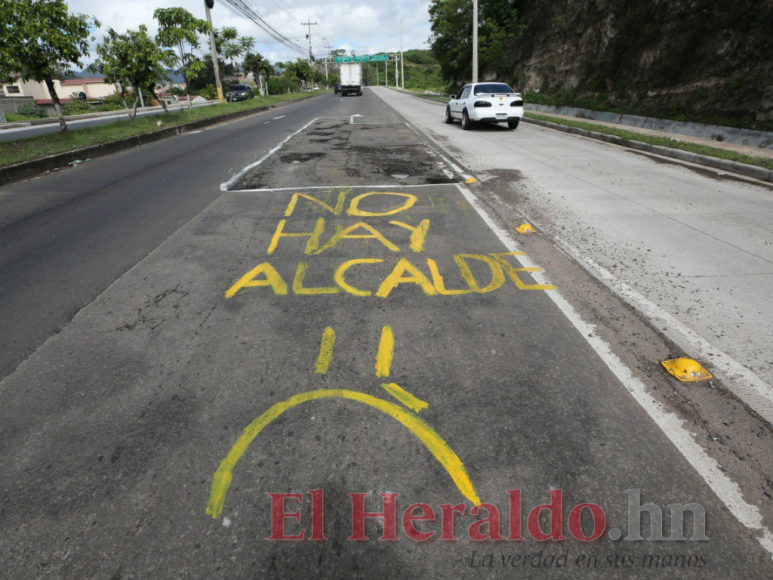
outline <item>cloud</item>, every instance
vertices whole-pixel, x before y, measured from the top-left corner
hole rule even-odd
[[[327,43],[334,48],[346,48],[360,54],[399,50],[399,36],[402,28],[404,48],[427,48],[425,42],[431,33],[428,13],[429,1],[401,0],[364,0],[357,2],[329,0],[243,0],[277,30],[306,49],[308,28],[300,22],[318,22],[311,29],[314,54],[319,57],[327,54]],[[199,18],[205,18],[204,0],[123,0],[119,3],[100,0],[69,0],[70,11],[95,16],[102,24],[102,30],[97,30],[95,35],[100,41],[104,29],[110,27],[120,32],[145,24],[151,34],[157,33],[157,24],[152,16],[155,8],[184,7]],[[241,35],[254,37],[257,41],[256,50],[274,62],[298,58],[299,54],[278,42],[249,20],[233,10],[222,0],[215,0],[215,7],[212,11],[213,25],[217,27],[228,26],[236,27]]]

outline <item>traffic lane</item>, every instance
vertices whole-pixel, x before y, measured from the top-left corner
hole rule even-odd
[[[703,337],[712,346],[700,354],[710,362],[719,349],[741,363],[768,385],[773,384],[772,307],[766,297],[773,270],[773,247],[768,236],[773,223],[773,198],[768,187],[733,180],[704,169],[692,169],[643,156],[619,147],[523,124],[512,134],[497,127],[484,127],[463,133],[457,125],[444,125],[440,120],[442,105],[379,89],[378,94],[416,126],[428,132],[471,170],[494,177],[504,171],[502,179],[487,182],[506,203],[523,211],[551,233],[637,291],[663,311]],[[663,325],[667,335],[687,351],[695,350],[672,325]],[[734,376],[725,376],[725,383],[733,387]]]
[[[61,171],[0,188],[0,200],[3,210],[0,214],[0,229],[88,195],[101,195],[116,185],[138,179],[144,179],[149,172],[156,172],[157,178],[150,185],[169,187],[177,177],[178,165],[188,174],[198,175],[206,188],[223,182],[244,166],[260,158],[288,136],[319,114],[327,114],[340,105],[335,99],[324,97],[306,101],[295,102],[253,115],[99,158],[76,168],[65,168]],[[169,166],[172,171],[167,177],[166,172]]]
[[[626,489],[642,489],[642,498],[661,506],[696,501],[706,507],[709,542],[604,542],[592,550],[612,557],[678,554],[706,558],[706,574],[755,578],[770,575],[771,563],[754,538],[733,519],[542,290],[522,290],[508,274],[496,289],[498,257],[505,249],[454,185],[399,189],[354,201],[369,189],[330,190],[322,200],[335,210],[343,193],[342,211],[336,216],[316,202],[285,192],[227,193],[111,287],[1,384],[4,537],[43,549],[69,537],[67,561],[51,558],[46,570],[80,574],[124,566],[122,572],[187,573],[204,576],[226,569],[231,577],[269,570],[274,577],[291,577],[306,566],[334,576],[358,571],[367,577],[404,577],[418,566],[436,576],[460,575],[480,546],[464,533],[474,518],[460,516],[459,542],[393,543],[374,542],[346,542],[351,530],[349,492],[398,492],[401,510],[418,501],[472,505],[468,494],[414,433],[374,406],[373,399],[407,407],[381,384],[395,384],[429,406],[418,414],[459,457],[480,500],[498,504],[506,521],[506,490],[522,489],[524,510],[549,501],[548,490],[562,489],[566,508],[588,501],[604,507],[608,526],[626,530]],[[324,489],[328,542],[290,545],[265,541],[271,530],[269,493],[300,492]],[[230,488],[218,496],[214,474],[247,426],[277,403],[305,398],[259,432],[236,466]],[[503,544],[502,552],[587,554],[587,545],[570,539],[561,544]],[[386,374],[375,374],[386,325],[393,329],[394,353]],[[464,256],[480,291],[456,295],[439,293],[471,289],[455,256]],[[356,216],[356,209],[376,213],[399,208],[407,196],[417,197],[413,207],[384,216]],[[325,221],[316,251],[311,237],[275,237],[277,233],[314,232]],[[327,327],[337,336],[328,358],[319,355]],[[4,562],[9,571],[36,564],[31,555]],[[429,219],[422,251],[411,229]],[[405,259],[420,272],[390,277]],[[621,569],[602,564],[599,576],[619,577]],[[529,272],[516,272],[523,284],[533,284]],[[323,401],[310,398],[321,391],[335,394]],[[544,577],[564,576],[565,570],[550,569]],[[97,563],[87,555],[98,549],[101,557]]]
[[[0,314],[0,377],[7,375],[45,340],[64,326],[80,308],[89,303],[114,280],[147,255],[171,234],[201,211],[219,195],[219,186],[235,169],[260,157],[313,117],[339,106],[337,102],[323,97],[214,127],[199,133],[188,134],[102,158],[83,166],[17,184],[0,189]]]
[[[51,123],[52,124],[36,125],[12,129],[8,129],[0,130],[0,141],[11,141],[49,134],[58,133],[60,130],[58,123]],[[68,130],[75,130],[102,125],[120,120],[128,119],[128,114],[125,112],[119,112],[115,115],[79,120],[75,120],[67,121]],[[154,115],[164,112],[163,109],[148,111],[143,111],[139,109],[136,116]],[[181,111],[188,108],[183,105],[175,105],[167,108],[172,112]],[[208,104],[198,106],[212,106]]]
[[[375,97],[368,99],[364,96],[357,99],[357,117],[319,118],[285,145],[282,150],[259,165],[239,173],[238,178],[228,185],[230,190],[253,190],[257,189],[295,187],[299,184],[310,187],[325,187],[338,182],[350,185],[409,185],[451,183],[459,181],[434,150],[418,138],[413,130],[390,113],[387,117],[380,100]]]

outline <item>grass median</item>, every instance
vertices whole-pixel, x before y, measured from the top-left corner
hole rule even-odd
[[[749,156],[735,151],[707,146],[689,142],[675,140],[667,137],[657,137],[629,131],[586,122],[570,120],[527,112],[524,116],[528,118],[610,135],[618,136],[625,141],[636,141],[690,152],[698,154],[763,167],[773,171],[773,159]]]
[[[0,142],[0,167],[6,166],[67,152],[158,130],[157,122],[162,120],[164,127],[172,127],[209,118],[214,118],[237,112],[299,99],[310,96],[309,92],[257,98],[242,102],[193,108],[191,111],[185,110],[179,112],[163,113],[138,117],[134,121],[122,120],[98,126],[80,129],[71,128],[66,133],[56,133],[10,141]],[[324,94],[331,91],[317,91],[314,95]]]

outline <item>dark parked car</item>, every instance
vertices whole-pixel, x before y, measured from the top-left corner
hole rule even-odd
[[[337,84],[335,84],[334,91],[335,94],[341,93],[341,84],[339,83]]]
[[[227,94],[227,102],[234,102],[241,101],[254,98],[254,94],[251,87],[248,85],[241,84],[237,84],[232,86],[230,90]]]

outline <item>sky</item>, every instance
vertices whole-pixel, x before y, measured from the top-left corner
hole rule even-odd
[[[428,9],[430,4],[429,0],[358,0],[242,0],[274,27],[303,46],[308,47],[306,36],[308,29],[301,22],[318,22],[311,29],[314,56],[325,56],[328,50],[324,45],[330,44],[334,49],[345,49],[361,55],[385,51],[397,51],[400,45],[399,36],[402,28],[404,50],[412,48],[428,48],[427,42],[430,32]],[[154,36],[158,28],[152,16],[156,8],[183,7],[199,18],[205,19],[204,0],[68,0],[70,11],[97,17],[103,28],[95,30],[96,43],[100,40],[104,30],[110,27],[121,33],[145,24]],[[275,40],[248,19],[236,12],[222,0],[216,0],[212,15],[213,27],[235,26],[241,35],[255,38],[257,44],[254,49],[272,62],[292,60],[301,56]],[[84,65],[92,61],[84,58]]]

